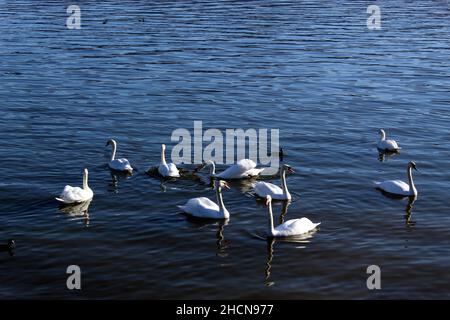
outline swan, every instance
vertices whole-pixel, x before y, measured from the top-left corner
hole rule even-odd
[[[84,168],[83,177],[83,188],[77,187],[73,187],[69,185],[65,186],[60,196],[54,199],[65,204],[72,204],[79,203],[93,199],[93,191],[89,188],[88,183],[88,170]]]
[[[111,143],[112,147],[112,151],[111,158],[109,164],[109,168],[117,171],[121,171],[126,172],[131,174],[133,172],[133,168],[131,167],[130,162],[126,159],[125,158],[115,159],[116,152],[117,148],[117,144],[115,140],[111,139],[107,141],[106,146],[110,145]]]
[[[292,219],[285,222],[279,225],[275,229],[274,226],[272,208],[272,198],[269,194],[266,198],[266,204],[268,207],[268,216],[269,220],[268,231],[270,237],[286,237],[299,235],[310,232],[316,228],[321,223],[314,223],[309,219],[304,217],[300,219]]]
[[[248,178],[257,177],[265,169],[261,168],[256,168],[256,164],[253,160],[247,159],[241,159],[235,164],[229,167],[224,171],[218,174],[215,173],[215,163],[209,159],[196,170],[202,170],[206,165],[211,165],[210,176],[214,178],[225,179],[244,179]]]
[[[271,183],[262,182],[262,181],[256,183],[254,187],[255,192],[257,196],[264,198],[269,195],[270,195],[272,199],[277,200],[291,200],[291,195],[288,190],[285,175],[286,171],[291,172],[295,172],[288,164],[283,164],[280,168],[281,188],[278,186]]]
[[[165,151],[166,147],[164,143],[161,146],[161,162],[158,168],[158,171],[161,176],[166,177],[180,177],[180,174],[178,169],[174,163],[166,163],[165,156]]]
[[[401,149],[395,140],[386,140],[386,134],[384,130],[380,128],[379,132],[381,136],[380,140],[377,145],[378,150],[387,151],[393,152],[391,151],[397,151]]]
[[[419,194],[414,184],[412,174],[412,169],[417,170],[416,164],[412,161],[408,163],[407,170],[407,174],[409,183],[406,183],[400,180],[390,180],[382,182],[374,182],[376,188],[391,194],[405,196],[413,196],[415,197]]]
[[[216,203],[205,197],[193,198],[188,201],[184,206],[178,206],[182,211],[195,217],[201,218],[220,219],[229,219],[230,215],[223,202],[222,194],[221,191],[223,187],[229,189],[228,184],[224,181],[220,180],[216,180],[215,183],[216,195],[217,203]]]

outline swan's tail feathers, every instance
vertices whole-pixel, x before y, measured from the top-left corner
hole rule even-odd
[[[61,199],[62,198],[55,197],[55,201],[56,200],[60,202],[65,203],[65,200]]]
[[[314,223],[314,228],[317,228],[320,224],[321,226],[321,222],[317,223]]]
[[[186,212],[186,209],[185,211],[186,207],[185,206],[177,205],[177,206],[181,211]]]

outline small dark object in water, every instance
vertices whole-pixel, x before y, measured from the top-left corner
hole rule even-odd
[[[15,246],[15,241],[13,239],[9,239],[7,244],[0,245],[0,251],[7,251],[11,253],[14,250]]]
[[[279,161],[282,162],[283,160],[284,155],[283,150],[284,149],[280,148],[279,153]]]
[[[105,24],[108,22],[107,18],[106,20],[105,18],[102,23]]]
[[[145,21],[144,18],[139,18],[138,22],[139,21],[140,22],[144,22]]]

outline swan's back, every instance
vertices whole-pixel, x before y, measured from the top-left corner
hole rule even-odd
[[[255,168],[256,164],[253,160],[249,159],[241,159],[235,164],[234,164],[219,174],[217,174],[217,177],[221,178],[230,179],[238,179],[247,176],[247,172]]]
[[[387,180],[389,181],[377,182],[374,184],[380,189],[385,191],[389,193],[398,194],[409,194],[410,190],[410,188],[408,184],[403,181],[399,180]]]
[[[121,171],[130,170],[132,170],[132,168],[129,161],[128,160],[124,158],[119,158],[121,159],[115,159],[110,161],[109,166],[113,169]]]
[[[254,189],[256,194],[261,197],[267,197],[267,195],[273,196],[271,197],[277,200],[276,196],[282,196],[283,194],[283,189],[278,186],[271,183],[267,183],[262,181],[255,183]]]
[[[302,217],[304,218],[289,220],[280,225],[275,228],[275,230],[278,234],[279,235],[284,236],[288,236],[297,235],[309,232],[315,229],[321,223],[314,223],[310,220],[308,218]]]
[[[88,190],[85,190],[79,187],[73,187],[69,185],[66,185],[63,190],[59,198],[56,198],[58,201],[66,203],[73,203],[82,202],[92,198],[92,191]]]
[[[186,213],[190,214],[197,217],[206,218],[215,218],[220,217],[220,211],[219,207],[216,203],[205,197],[201,197],[197,198],[190,199],[184,206],[179,206],[180,209]]]

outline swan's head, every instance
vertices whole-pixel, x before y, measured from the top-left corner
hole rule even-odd
[[[270,204],[272,201],[272,197],[269,195],[267,195],[266,198],[266,203],[265,201],[266,206],[270,205]]]
[[[290,173],[294,173],[295,172],[291,166],[286,164],[283,164],[283,170],[284,170]]]
[[[417,167],[415,163],[415,162],[412,161],[408,163],[408,168],[411,168],[417,171],[418,171]]]
[[[88,170],[86,167],[83,171],[84,175],[87,176],[88,174]]]
[[[216,188],[223,189],[221,188],[229,189],[230,189],[230,188],[227,182],[222,180],[216,180],[215,183]]]
[[[105,146],[114,145],[116,144],[116,141],[113,139],[109,139],[106,144]]]
[[[381,135],[385,135],[385,131],[383,129],[379,129],[379,134]]]
[[[166,149],[166,145],[165,144],[161,144],[161,149],[164,150]]]

